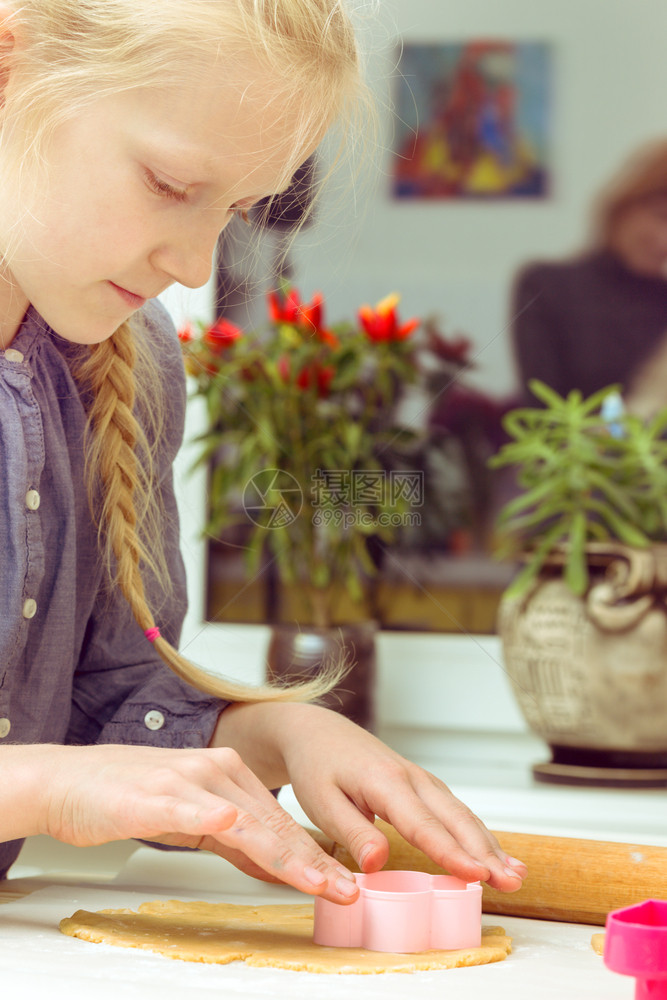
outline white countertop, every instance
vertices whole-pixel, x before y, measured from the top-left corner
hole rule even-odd
[[[5,995],[27,1000],[69,1000],[73,997],[94,996],[96,1000],[116,1000],[120,997],[147,1000],[183,1000],[183,996],[214,995],[227,998],[284,998],[288,1000],[342,1000],[350,997],[432,1000],[446,996],[452,1000],[476,1000],[485,995],[501,1000],[632,1000],[633,981],[609,972],[590,946],[591,934],[599,929],[588,926],[485,915],[484,924],[502,924],[513,939],[514,951],[505,961],[487,966],[407,975],[351,976],[317,975],[276,970],[248,968],[240,962],[225,966],[209,966],[176,961],[142,952],[92,944],[66,937],[57,930],[59,920],[80,908],[135,907],[152,898],[202,899],[243,903],[304,902],[304,897],[290,889],[256,883],[213,855],[174,855],[139,846],[117,877],[108,883],[55,885],[0,907],[0,977]]]

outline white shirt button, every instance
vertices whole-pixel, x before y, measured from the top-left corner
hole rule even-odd
[[[11,724],[9,718],[0,718],[0,738],[5,738],[9,733],[11,728]]]
[[[23,362],[24,358],[23,353],[17,350],[12,348],[8,348],[5,352],[5,359],[10,362],[15,363],[19,363]]]
[[[36,613],[37,609],[37,605],[35,600],[30,598],[25,601],[22,610],[22,614],[24,618],[29,619],[33,618]]]
[[[164,716],[159,710],[151,710],[144,716],[144,723],[149,730],[159,730],[163,726],[165,721]]]
[[[35,511],[39,508],[41,500],[40,495],[36,490],[32,489],[27,492],[25,500],[26,506],[29,510]]]

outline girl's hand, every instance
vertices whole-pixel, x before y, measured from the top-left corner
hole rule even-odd
[[[38,832],[81,847],[117,839],[138,838],[214,851],[257,878],[287,883],[306,893],[319,894],[337,902],[349,902],[359,894],[351,874],[325,853],[278,804],[275,798],[231,749],[180,750],[108,745],[87,747],[35,747],[11,749],[28,752],[37,766],[40,753],[43,775]]]
[[[274,755],[281,754],[296,796],[309,817],[323,832],[348,849],[363,872],[381,870],[388,858],[388,842],[382,833],[372,825],[376,816],[392,824],[406,840],[429,856],[435,863],[467,881],[483,881],[504,892],[520,889],[527,868],[518,860],[508,857],[485,826],[439,779],[405,759],[341,715],[310,705],[287,704],[240,705],[222,714],[220,725],[227,725],[242,753],[261,753],[261,741],[246,749],[243,744],[243,726],[273,739]],[[260,756],[252,765],[262,774]]]

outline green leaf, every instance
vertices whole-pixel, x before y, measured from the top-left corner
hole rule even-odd
[[[361,568],[367,575],[372,576],[377,575],[377,568],[368,551],[366,540],[358,535],[356,535],[354,541],[354,552]]]
[[[195,441],[195,443],[205,441],[204,447],[190,466],[190,470],[193,471],[199,468],[203,465],[207,465],[212,457],[218,451],[221,446],[229,437],[222,432],[218,432],[210,435],[200,435]]]
[[[583,407],[586,412],[590,412],[595,410],[599,410],[607,396],[614,394],[615,395],[622,394],[622,385],[618,384],[610,384],[592,394],[583,401]],[[618,420],[614,420],[615,423],[621,422],[625,419],[624,415]]]
[[[560,524],[552,527],[545,535],[535,550],[528,555],[526,564],[507,590],[507,596],[512,597],[522,596],[528,589],[530,585],[536,578],[543,567],[548,557],[562,537],[562,530]]]
[[[585,547],[587,530],[586,517],[583,511],[578,511],[575,515],[570,533],[567,557],[564,576],[567,584],[575,594],[582,595],[586,590],[588,583],[588,572],[586,552]]]
[[[528,387],[532,393],[553,409],[564,409],[566,401],[565,397],[560,396],[557,392],[540,380],[536,379],[531,379],[528,383]]]
[[[345,576],[345,584],[349,596],[353,601],[358,602],[362,600],[364,596],[364,591],[358,573],[351,571]]]
[[[639,511],[637,505],[631,497],[619,487],[607,476],[603,476],[593,469],[588,470],[590,482],[600,490],[613,503],[629,517],[637,519],[639,515]]]
[[[535,529],[535,533],[540,532],[542,524],[551,524],[556,517],[561,518],[570,514],[571,504],[560,497],[553,497],[547,500],[536,509],[522,515],[516,514],[510,520],[500,522],[503,532],[521,537],[526,532],[530,532],[531,527]]]
[[[609,506],[590,497],[586,506],[599,513],[600,517],[606,521],[612,531],[612,537],[631,546],[643,548],[650,544],[649,540],[639,527],[625,520],[614,512]]]
[[[331,575],[329,567],[323,562],[319,561],[314,566],[311,571],[311,583],[317,588],[325,588],[331,583]]]
[[[661,438],[667,430],[667,409],[664,409],[653,418],[648,425],[647,432],[652,438]]]
[[[545,480],[529,491],[520,495],[507,503],[502,509],[500,516],[503,521],[512,517],[517,513],[527,508],[531,508],[544,498],[551,498],[554,491],[553,483],[549,480]]]

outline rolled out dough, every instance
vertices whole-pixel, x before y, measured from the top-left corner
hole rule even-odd
[[[95,913],[81,910],[60,922],[60,929],[64,934],[92,942],[149,950],[171,958],[197,962],[226,964],[239,960],[256,967],[270,967],[315,973],[364,974],[444,969],[485,964],[504,960],[511,950],[511,940],[500,927],[484,927],[481,947],[451,951],[431,951],[409,955],[372,952],[355,948],[329,948],[313,944],[313,906],[309,904],[250,906],[172,901],[144,902],[136,912],[130,909],[104,910]]]
[[[591,941],[591,945],[594,951],[599,955],[603,955],[604,951],[605,933],[596,933],[592,935]]]

